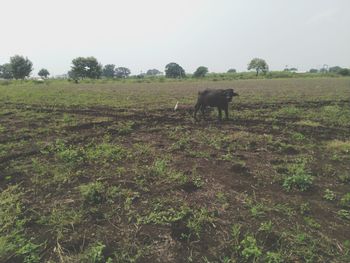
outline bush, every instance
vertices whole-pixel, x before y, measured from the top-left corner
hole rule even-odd
[[[293,164],[288,167],[288,174],[290,175],[285,178],[283,183],[283,187],[289,191],[294,188],[304,191],[310,188],[312,184],[313,179],[309,172],[305,168],[305,161],[300,159],[297,163]]]
[[[86,185],[81,185],[79,188],[81,194],[84,199],[85,202],[90,203],[101,203],[104,199],[104,195],[105,189],[104,185],[100,182],[93,182],[95,183],[84,184]]]

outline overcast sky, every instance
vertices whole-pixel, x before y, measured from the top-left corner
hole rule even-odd
[[[66,73],[70,68],[72,59],[79,56],[95,56],[101,64],[113,64],[130,68],[134,75],[152,68],[163,71],[166,64],[170,62],[177,62],[188,72],[192,72],[199,66],[207,66],[211,72],[225,72],[230,68],[235,68],[240,71],[246,70],[247,65],[252,58],[257,57],[264,58],[272,70],[281,70],[287,65],[303,71],[324,65],[350,67],[350,0],[174,0],[34,0],[0,0],[0,64],[8,62],[10,57],[16,54],[28,57],[34,64],[34,75],[43,67],[48,69],[53,75]]]

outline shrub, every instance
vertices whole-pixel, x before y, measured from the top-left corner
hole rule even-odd
[[[341,198],[340,203],[341,205],[345,207],[349,207],[350,209],[350,192],[346,194]]]
[[[241,242],[241,244],[243,248],[242,252],[242,256],[247,260],[248,260],[253,257],[253,261],[254,263],[256,259],[260,257],[262,253],[261,249],[257,246],[256,241],[256,240],[253,236],[247,235]]]
[[[103,201],[104,197],[105,188],[103,184],[100,182],[95,182],[91,183],[79,186],[79,189],[82,196],[83,197],[85,202],[90,203],[100,203]]]
[[[283,187],[289,191],[293,188],[300,189],[298,190],[304,191],[310,188],[312,184],[313,179],[309,172],[305,168],[305,161],[303,160],[299,160],[298,162],[289,166],[288,169],[289,176],[285,178],[283,183]]]

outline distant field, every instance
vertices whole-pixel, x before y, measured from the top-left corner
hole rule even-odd
[[[28,82],[0,83],[0,262],[272,262],[350,262],[350,78],[312,78],[306,79],[276,79],[268,80],[139,82],[131,83],[100,81],[76,84],[65,81],[49,81],[43,84]],[[189,106],[194,106],[198,91],[207,88],[233,88],[240,94],[231,105],[229,121],[218,122],[216,109],[204,120],[194,121]],[[177,101],[185,108],[176,112],[172,110]]]

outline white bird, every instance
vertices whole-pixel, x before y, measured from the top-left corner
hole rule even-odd
[[[178,105],[179,101],[177,101],[176,105],[175,105],[174,110],[175,112],[178,108]]]

